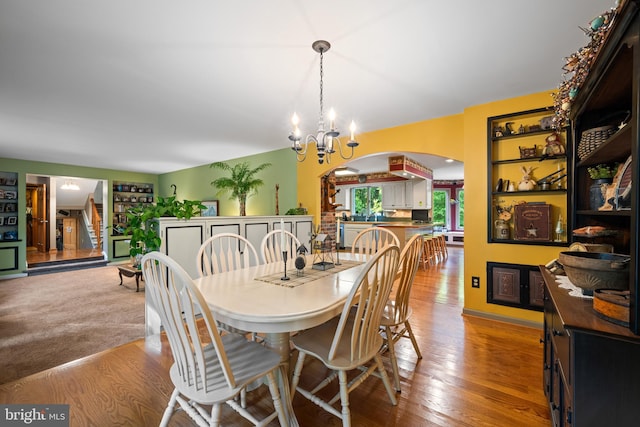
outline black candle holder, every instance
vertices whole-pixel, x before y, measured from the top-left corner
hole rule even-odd
[[[280,280],[286,281],[291,279],[287,276],[287,261],[288,255],[287,251],[283,251],[282,254],[283,254],[284,272],[284,276],[280,278],[282,279]]]

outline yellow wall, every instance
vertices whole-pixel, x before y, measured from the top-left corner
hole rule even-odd
[[[507,318],[528,323],[542,323],[542,313],[486,303],[486,265],[487,261],[534,265],[543,264],[556,257],[561,248],[507,244],[487,244],[487,117],[549,106],[553,104],[550,91],[466,108],[464,113],[358,135],[360,145],[356,150],[357,157],[386,152],[415,152],[432,154],[464,161],[465,185],[465,215],[464,307],[467,312]],[[332,165],[319,165],[315,159],[315,149],[311,148],[310,158],[298,165],[298,200],[318,218],[320,211],[320,177],[346,161],[334,157]],[[479,276],[481,288],[471,288],[471,276]]]
[[[365,157],[369,155],[387,152],[410,152],[434,154],[453,159],[463,161],[464,146],[463,142],[463,114],[430,120],[356,135],[356,138],[360,144],[356,149],[355,158]],[[333,169],[347,162],[338,155],[334,153],[331,165],[318,165],[315,147],[311,147],[305,161],[298,164],[297,172],[298,182],[298,199],[309,212],[319,218],[320,210],[320,178]]]

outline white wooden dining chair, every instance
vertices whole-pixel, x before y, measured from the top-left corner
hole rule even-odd
[[[399,250],[397,246],[390,246],[376,253],[367,263],[357,278],[349,294],[341,315],[319,326],[303,331],[290,340],[299,353],[292,381],[292,389],[330,413],[342,419],[343,426],[351,426],[351,421],[348,394],[375,372],[382,380],[392,405],[396,405],[397,401],[381,359],[380,353],[383,341],[379,331],[382,312],[388,299],[399,262]],[[330,375],[316,385],[303,388],[299,383],[306,356],[311,356],[320,360],[330,371]],[[339,392],[329,400],[318,393],[337,377],[339,381]],[[350,382],[347,378],[347,372],[357,369],[366,365]],[[334,404],[341,401],[341,410]]]
[[[373,255],[379,251],[392,245],[399,246],[399,239],[393,232],[383,227],[370,227],[358,233],[353,242],[351,250],[352,255],[356,256],[358,260],[367,261]]]
[[[283,259],[283,251],[288,252],[288,260],[290,260],[292,264],[298,249],[301,245],[299,239],[292,233],[286,230],[276,229],[266,234],[261,242],[260,249],[262,259],[265,264],[276,262],[281,262]],[[282,233],[284,233],[285,249],[281,246]]]
[[[284,394],[281,399],[276,374],[286,379],[287,373],[278,354],[255,342],[249,341],[237,334],[220,335],[216,326],[214,317],[204,299],[189,276],[177,262],[160,252],[151,252],[142,258],[142,270],[146,285],[146,290],[158,312],[169,342],[174,360],[169,372],[171,380],[175,387],[161,421],[160,426],[166,426],[179,405],[199,426],[219,426],[222,404],[227,404],[254,425],[264,425],[277,416],[281,425],[289,425],[289,414],[293,414],[290,403],[290,395],[287,382],[283,384]],[[247,385],[266,376],[275,412],[266,417],[264,424],[234,400]],[[210,412],[201,405],[212,405]]]
[[[256,250],[249,240],[235,233],[220,233],[208,238],[200,247],[196,257],[197,269],[200,277],[231,271],[260,264]],[[237,333],[244,335],[251,333],[254,340],[257,338],[257,334],[235,328],[218,321],[218,327],[228,332]],[[244,406],[245,400],[243,395],[242,401]]]
[[[258,265],[260,261],[256,250],[249,240],[242,236],[234,233],[222,233],[213,235],[209,238],[200,246],[196,259],[198,272],[200,277],[231,271],[251,266]]]
[[[422,255],[423,245],[423,235],[415,235],[407,242],[400,256],[397,278],[393,286],[393,294],[385,304],[381,322],[381,328],[385,342],[384,349],[388,349],[394,378],[394,386],[397,392],[401,392],[398,366],[395,350],[395,344],[401,337],[410,338],[418,358],[423,358],[409,322],[412,312],[409,302],[411,290]]]

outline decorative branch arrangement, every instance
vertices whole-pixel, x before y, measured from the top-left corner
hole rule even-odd
[[[591,67],[610,31],[617,15],[619,6],[606,11],[592,20],[587,29],[581,28],[585,33],[591,39],[588,44],[565,59],[567,64],[563,67],[565,80],[560,84],[557,93],[553,93],[554,101],[555,115],[553,120],[554,124],[553,127],[557,129],[563,128],[567,123],[571,109],[571,105],[581,87],[589,74]]]

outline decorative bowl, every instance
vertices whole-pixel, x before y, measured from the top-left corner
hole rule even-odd
[[[559,259],[570,281],[576,286],[583,288],[583,295],[593,295],[594,290],[603,288],[624,290],[629,288],[629,256],[620,254],[592,252],[572,252],[567,251],[560,252]]]

